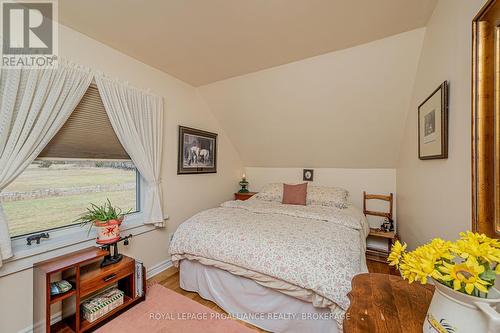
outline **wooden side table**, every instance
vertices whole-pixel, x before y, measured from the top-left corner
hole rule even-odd
[[[356,275],[352,281],[352,289],[349,295],[351,303],[343,323],[345,333],[398,333],[402,332],[409,333],[421,333],[426,314],[434,292],[434,286],[429,285],[411,284],[397,276],[382,274],[371,273]]]
[[[234,200],[243,200],[241,201],[247,200],[257,193],[258,192],[248,192],[244,193],[236,192],[238,193],[234,193]]]
[[[34,332],[58,333],[62,332],[66,333],[73,332],[79,333],[93,330],[140,302],[145,300],[145,268],[142,273],[143,279],[142,283],[143,289],[142,296],[137,296],[135,288],[135,259],[126,256],[118,263],[104,267],[100,267],[101,261],[108,252],[96,247],[91,247],[86,249],[38,263],[34,265],[34,301],[33,317],[34,323],[38,323],[35,327]],[[92,322],[87,321],[81,314],[80,304],[93,293],[115,284],[125,293],[123,304],[117,307],[98,319]],[[62,278],[72,283],[72,289],[63,294],[54,296],[50,294],[50,283]],[[61,321],[51,324],[52,311],[51,304],[60,303],[64,317]]]

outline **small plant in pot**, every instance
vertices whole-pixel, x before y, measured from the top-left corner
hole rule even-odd
[[[87,212],[83,213],[76,221],[79,222],[82,227],[89,225],[89,234],[93,226],[97,228],[97,238],[96,242],[99,244],[110,244],[120,240],[120,226],[126,214],[130,213],[130,211],[123,213],[121,209],[113,206],[108,198],[106,202],[100,206],[93,203],[87,208]]]

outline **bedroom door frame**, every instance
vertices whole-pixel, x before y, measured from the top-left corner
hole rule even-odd
[[[473,20],[472,25],[472,156],[472,230],[496,238],[500,238],[500,1],[491,0],[486,3]]]

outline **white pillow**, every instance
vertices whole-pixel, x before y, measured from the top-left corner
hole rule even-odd
[[[348,208],[349,199],[349,192],[342,188],[337,187],[315,186],[308,185],[307,192],[307,198],[306,205],[324,206],[342,208]],[[283,183],[269,183],[262,187],[261,191],[257,193],[254,197],[260,200],[278,202],[282,203],[283,195]]]
[[[313,186],[308,186],[307,193],[307,205],[327,206],[332,207],[343,208],[347,208],[348,204],[349,192],[343,188],[335,187]]]
[[[283,192],[283,183],[271,183],[264,186],[263,186],[261,190],[254,196],[257,199],[268,201],[282,202]]]

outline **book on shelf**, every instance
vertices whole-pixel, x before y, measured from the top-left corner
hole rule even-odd
[[[377,249],[373,249],[367,248],[366,250],[366,254],[372,254],[383,255],[388,256],[390,253],[386,251],[382,251]]]
[[[137,259],[135,261],[135,275],[136,279],[135,283],[136,289],[136,296],[138,297],[142,297],[144,292],[143,279],[143,262]]]

